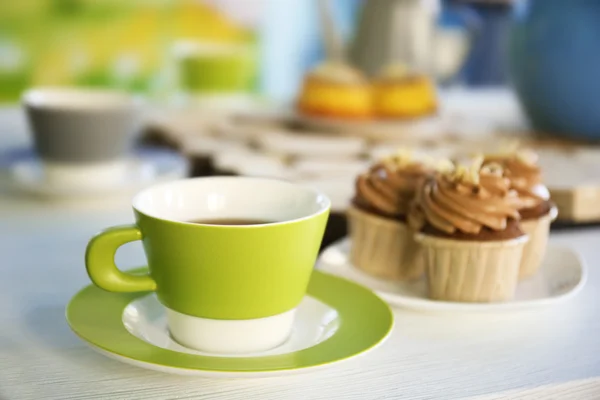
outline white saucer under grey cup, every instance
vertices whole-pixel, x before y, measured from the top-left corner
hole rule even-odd
[[[113,196],[132,196],[137,192],[153,184],[179,179],[186,177],[189,169],[189,163],[184,156],[176,152],[164,149],[141,148],[134,151],[125,160],[126,171],[118,181],[99,182],[95,177],[94,185],[85,185],[61,184],[47,179],[47,170],[37,157],[33,155],[18,159],[10,165],[11,184],[17,190],[32,195],[55,200],[81,200],[85,199],[96,200]]]
[[[36,150],[43,163],[45,179],[53,183],[80,187],[110,184],[123,178],[126,173],[127,165],[126,158],[131,149],[139,127],[140,115],[140,103],[136,98],[124,92],[108,90],[65,88],[34,88],[24,94],[22,102],[26,111]]]

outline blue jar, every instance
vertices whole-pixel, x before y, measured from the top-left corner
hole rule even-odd
[[[510,70],[512,81],[520,101],[534,128],[539,132],[556,134],[564,137],[582,139],[600,139],[600,0],[520,0],[515,4],[509,49]]]

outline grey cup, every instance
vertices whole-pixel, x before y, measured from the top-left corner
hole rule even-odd
[[[33,89],[25,93],[23,100],[34,141],[38,154],[43,161],[50,162],[74,164],[111,162],[125,157],[130,150],[139,127],[140,113],[140,104],[135,98],[125,93],[113,91],[82,89],[58,88],[56,89]]]

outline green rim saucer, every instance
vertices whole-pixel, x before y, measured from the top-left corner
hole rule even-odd
[[[220,355],[198,352],[184,348],[170,339],[166,325],[158,316],[165,311],[152,293],[110,293],[89,284],[72,298],[66,309],[66,318],[72,330],[93,348],[103,354],[120,361],[141,367],[175,374],[234,377],[246,377],[254,375],[279,375],[284,373],[327,366],[365,353],[384,341],[391,332],[393,325],[393,314],[388,305],[368,289],[345,279],[315,270],[312,274],[307,294],[298,309],[291,338],[279,348],[267,352],[241,356]],[[147,268],[140,268],[129,272],[147,273]],[[148,333],[138,334],[134,331],[148,329]],[[130,314],[138,315],[132,320],[126,320]],[[310,331],[324,333],[319,335],[309,334]],[[137,309],[133,312],[124,312],[132,307]],[[158,335],[159,339],[153,342],[150,338]],[[170,345],[163,345],[167,342],[174,342]]]

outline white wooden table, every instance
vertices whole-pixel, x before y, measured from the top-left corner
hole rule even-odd
[[[64,317],[65,306],[74,293],[88,282],[83,263],[85,245],[90,236],[105,226],[133,222],[133,217],[127,198],[109,203],[57,204],[16,196],[0,188],[0,400],[45,399],[244,399],[365,399],[600,399],[600,265],[600,228],[552,234],[552,242],[570,245],[581,253],[589,267],[589,282],[578,297],[559,307],[528,312],[484,315],[437,315],[395,310],[396,326],[388,341],[372,353],[349,363],[316,372],[280,378],[245,380],[204,379],[165,375],[121,364],[97,354],[85,346],[69,329]],[[20,114],[0,109],[0,149],[28,142]],[[124,246],[117,255],[117,263],[123,267],[142,265],[145,257],[138,243]]]

